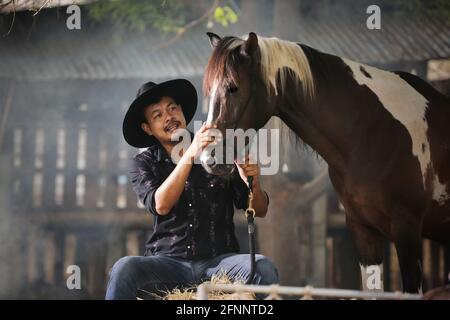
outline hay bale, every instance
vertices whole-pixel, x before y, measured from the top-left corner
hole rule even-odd
[[[157,298],[164,300],[196,300],[197,298],[196,287],[192,287],[179,290],[178,288],[166,293],[162,296],[157,296]],[[229,293],[218,291],[210,292],[208,296],[208,300],[256,300],[255,294],[246,292],[238,293]],[[242,284],[245,282],[239,279],[233,282],[226,274],[220,274],[218,275],[213,275],[210,281],[213,284]]]

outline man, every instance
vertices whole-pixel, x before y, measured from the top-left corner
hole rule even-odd
[[[130,178],[135,192],[145,207],[154,216],[154,230],[147,242],[144,256],[125,257],[116,262],[111,271],[105,299],[135,299],[139,288],[147,291],[170,290],[178,286],[193,286],[211,278],[212,275],[226,274],[232,280],[246,280],[250,272],[249,254],[238,254],[239,248],[235,233],[233,218],[234,211],[233,204],[238,208],[243,209],[247,207],[248,194],[247,177],[252,175],[254,195],[253,205],[257,216],[262,217],[267,213],[268,197],[260,186],[259,167],[255,164],[244,163],[239,165],[233,176],[228,179],[208,174],[200,164],[193,164],[204,148],[213,142],[209,134],[213,126],[204,124],[194,137],[192,142],[176,164],[171,160],[171,153],[176,144],[171,138],[176,129],[185,128],[194,115],[197,103],[197,92],[189,80],[177,79],[158,84],[150,82],[143,85],[138,92],[138,96],[129,108],[123,123],[123,132],[125,140],[132,146],[140,148],[149,148],[133,158],[130,173]],[[278,273],[273,264],[264,256],[256,255],[256,267],[254,284],[270,284],[278,282]]]

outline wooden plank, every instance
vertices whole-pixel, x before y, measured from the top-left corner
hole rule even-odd
[[[333,237],[329,236],[328,236],[326,240],[326,251],[327,249],[326,256],[326,287],[335,288],[336,288],[336,284],[335,259],[335,241]]]
[[[107,241],[106,252],[105,271],[104,269],[105,274],[105,278],[108,279],[110,271],[113,266],[119,259],[125,255],[125,247],[123,241],[122,242],[121,230],[113,230],[108,236]]]
[[[77,236],[73,233],[69,233],[65,235],[64,240],[64,253],[63,268],[64,280],[66,281],[69,275],[66,271],[69,266],[77,264],[76,263],[77,241]]]
[[[311,242],[312,250],[312,282],[314,286],[325,287],[326,271],[326,238],[327,224],[326,226],[327,218],[327,196],[325,193],[314,202],[312,208],[312,244]]]
[[[56,250],[55,233],[52,231],[47,231],[45,237],[45,253],[43,262],[44,264],[44,279],[47,284],[54,284],[55,280],[55,274],[56,254]]]
[[[399,266],[396,249],[394,244],[392,242],[390,245],[390,268],[391,277],[390,275],[391,281],[390,285],[391,291],[400,291],[401,289],[401,279]]]
[[[85,194],[85,201],[84,210],[89,211],[97,211],[97,200],[99,193],[99,186],[98,179],[100,171],[99,164],[98,148],[99,140],[98,129],[93,122],[86,126],[87,141],[86,142],[86,168],[82,171],[84,171],[86,177]]]
[[[432,257],[431,247],[432,243],[431,240],[425,239],[422,242],[422,265],[423,271],[422,275],[423,281],[423,289],[425,293],[428,290],[432,287],[433,276]]]
[[[35,228],[31,228],[28,233],[27,246],[27,261],[28,265],[27,272],[28,283],[32,283],[37,280],[38,275],[37,270],[38,270],[37,265],[37,234]]]
[[[139,232],[135,231],[131,231],[127,233],[126,247],[127,255],[130,256],[138,256],[139,254],[140,249],[139,238]]]
[[[108,158],[107,146],[106,133],[106,129],[102,128],[98,135],[98,147],[96,152],[98,169],[97,182],[96,180],[97,187],[96,208],[99,210],[105,210],[106,203],[107,201],[106,197],[107,185],[107,173],[106,173],[108,162],[107,164]]]
[[[33,215],[31,221],[36,224],[54,225],[64,227],[88,227],[86,226],[100,227],[118,225],[124,227],[128,227],[137,226],[141,228],[152,228],[152,218],[140,211],[118,214],[114,211],[108,212],[104,211],[100,216],[94,212],[73,211],[71,212],[67,212],[62,215],[53,213],[37,213]]]
[[[108,128],[105,132],[106,137],[108,137],[105,142],[106,142],[107,150],[108,151],[107,164],[105,171],[106,184],[105,197],[105,205],[104,210],[109,212],[117,210],[117,194],[118,156],[118,146],[117,141],[113,141],[110,137],[114,137],[116,133],[112,132],[112,128]]]
[[[43,176],[43,210],[52,211],[56,211],[55,198],[55,189],[56,169],[57,149],[56,151],[57,143],[57,132],[58,128],[56,127],[47,126],[44,131],[44,146],[43,169],[42,168]]]
[[[432,270],[431,272],[432,276],[430,286],[430,288],[434,288],[443,285],[444,283],[443,274],[444,276],[444,270],[439,267],[441,267],[440,262],[440,258],[441,250],[440,252],[441,245],[435,242],[431,242],[431,248]]]
[[[117,209],[122,211],[127,209],[128,203],[128,187],[127,189],[128,181],[127,173],[128,165],[129,149],[125,141],[122,138],[120,143],[119,143],[117,155],[118,159],[117,166],[117,188],[116,203]]]
[[[64,173],[64,178],[65,182],[64,187],[64,211],[72,211],[76,211],[76,200],[75,196],[76,188],[76,177],[78,172],[77,167],[78,125],[70,123],[65,123],[66,133],[66,141],[65,145],[66,153]]]
[[[104,252],[105,250],[104,241],[96,236],[90,236],[88,241],[92,244],[86,248],[87,262],[87,287],[90,294],[93,299],[100,299],[104,297],[105,289],[105,281],[104,268],[106,257]]]
[[[33,212],[32,201],[33,193],[32,184],[34,171],[34,127],[32,126],[26,127],[22,126],[23,130],[22,158],[20,171],[18,175],[20,180],[20,188],[19,192],[20,196],[15,204],[18,208],[20,212]]]
[[[129,164],[131,159],[138,151],[136,148],[128,147],[128,155],[126,171],[125,169],[123,174],[127,176],[127,183],[126,187],[127,191],[127,209],[130,210],[134,210],[138,209],[138,199],[136,194],[132,188],[131,182],[129,178]]]

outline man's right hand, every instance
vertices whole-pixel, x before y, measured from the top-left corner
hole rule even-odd
[[[194,159],[198,158],[204,149],[210,144],[214,142],[214,137],[211,136],[211,129],[213,129],[217,127],[216,125],[208,124],[204,123],[200,129],[199,129],[195,135],[191,144],[187,150],[188,155]]]

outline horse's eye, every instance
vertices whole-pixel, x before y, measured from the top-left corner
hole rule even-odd
[[[234,85],[228,85],[227,88],[227,93],[231,93],[230,94],[234,93],[238,91],[238,87]]]

